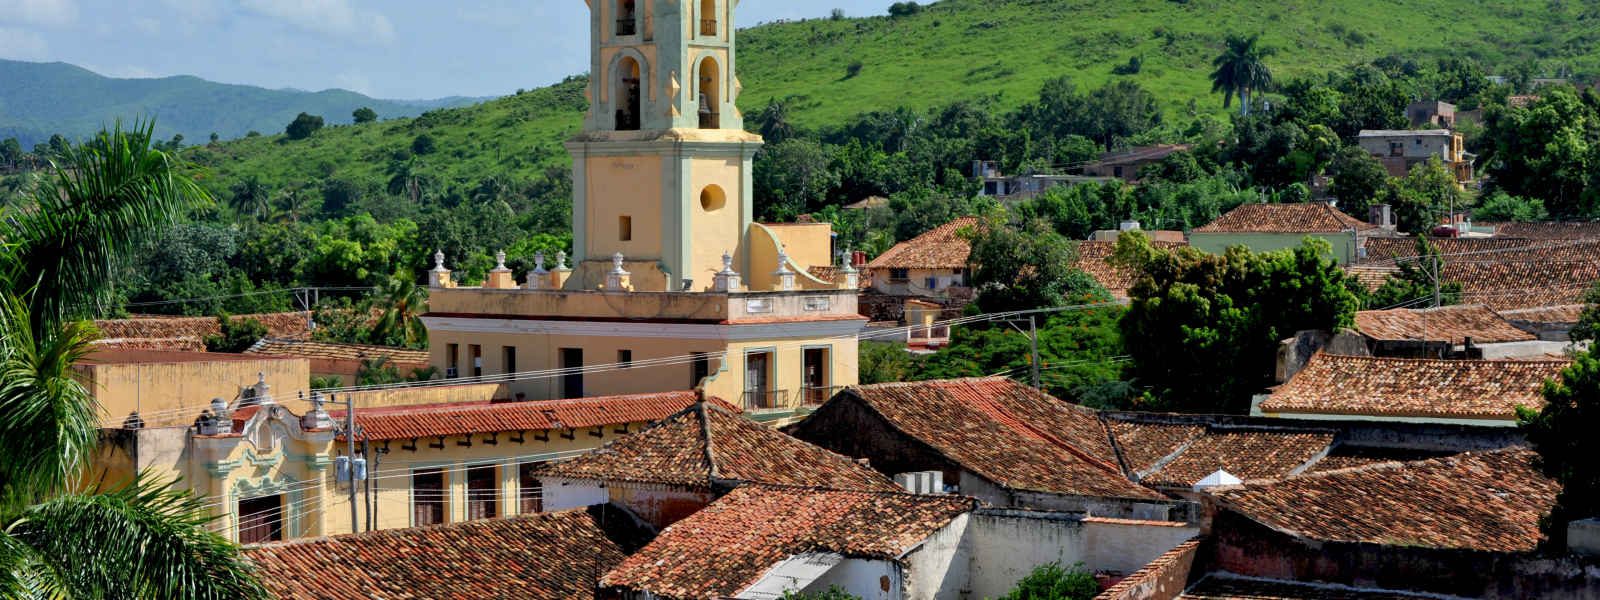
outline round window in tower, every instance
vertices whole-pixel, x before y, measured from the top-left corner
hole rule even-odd
[[[703,189],[700,196],[700,202],[704,211],[709,212],[714,212],[723,208],[726,203],[726,194],[720,186],[714,185],[710,185]]]

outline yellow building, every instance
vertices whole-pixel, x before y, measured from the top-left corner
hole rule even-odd
[[[376,394],[336,396],[340,404],[353,397],[356,405],[354,444],[345,437],[345,410],[319,396],[280,403],[266,383],[259,383],[235,401],[218,400],[191,425],[104,429],[98,457],[87,479],[93,484],[118,485],[143,472],[201,496],[220,533],[241,543],[260,543],[351,532],[450,523],[543,511],[545,495],[532,470],[539,465],[576,456],[699,402],[694,391],[542,402],[495,400],[414,404],[406,402],[442,398],[467,399],[498,387],[481,385],[397,390]],[[354,502],[348,477],[356,475]]]
[[[706,393],[739,403],[759,420],[783,421],[830,397],[834,389],[857,382],[857,335],[865,324],[856,305],[857,275],[847,267],[837,282],[816,278],[809,269],[832,264],[832,230],[828,224],[765,225],[753,222],[751,164],[762,138],[744,131],[736,102],[741,86],[734,70],[734,0],[667,2],[592,1],[592,76],[584,130],[566,144],[574,159],[574,255],[539,259],[537,269],[521,277],[500,265],[479,288],[457,287],[440,254],[431,281],[430,313],[423,318],[429,330],[433,365],[452,378],[499,377],[507,380],[514,396],[533,399],[658,392],[702,387]]]

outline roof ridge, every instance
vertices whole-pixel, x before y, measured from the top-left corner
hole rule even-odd
[[[913,498],[919,500],[970,503],[974,509],[981,505],[981,501],[975,497],[958,494],[921,494],[900,490],[893,491],[830,487],[824,486],[809,486],[792,484],[757,482],[745,482],[740,484],[739,488],[746,488],[769,489],[779,491],[799,491],[823,493],[857,494],[884,497]]]
[[[1291,481],[1318,479],[1337,475],[1394,470],[1404,468],[1431,466],[1444,466],[1451,462],[1466,458],[1490,455],[1508,454],[1521,450],[1526,450],[1526,447],[1513,445],[1492,449],[1463,451],[1447,455],[1411,461],[1394,460],[1321,471],[1311,471],[1281,478],[1255,480],[1260,485],[1275,485]]]
[[[1344,359],[1362,362],[1385,362],[1426,364],[1437,363],[1467,365],[1505,365],[1572,364],[1569,360],[1548,360],[1452,359],[1393,357],[1363,356],[1330,353],[1320,350],[1311,359],[1315,360],[1319,355],[1331,359]]]

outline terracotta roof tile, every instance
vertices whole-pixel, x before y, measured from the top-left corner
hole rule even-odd
[[[1227,573],[1210,573],[1179,596],[1179,600],[1419,600],[1440,598],[1435,595],[1422,595],[1396,591],[1356,588],[1340,585],[1261,579],[1235,576]]]
[[[1074,266],[1092,277],[1115,297],[1125,298],[1141,274],[1137,271],[1113,265],[1110,261],[1115,250],[1116,242],[1094,241],[1085,241],[1077,244],[1077,254]],[[1188,246],[1184,243],[1160,242],[1152,242],[1153,247],[1167,249]]]
[[[1319,203],[1292,203],[1288,204],[1249,204],[1243,205],[1223,215],[1215,221],[1194,230],[1197,233],[1320,233],[1341,232],[1353,229],[1360,231],[1376,229],[1376,226],[1345,214],[1327,204]]]
[[[843,280],[844,275],[840,266],[810,266],[808,271],[811,275],[823,281],[838,283]],[[869,289],[873,280],[870,271],[863,269],[857,269],[858,283],[860,289]]]
[[[1433,452],[1403,448],[1391,448],[1356,446],[1339,444],[1328,455],[1313,465],[1310,472],[1322,472],[1361,467],[1382,463],[1418,461],[1436,458],[1449,453]]]
[[[1092,496],[1161,499],[1161,495],[1127,480],[1117,462],[1106,431],[1095,414],[1005,378],[983,378],[858,386],[846,390],[904,434],[917,439],[965,469],[1003,487],[1052,493]]]
[[[93,345],[98,348],[104,348],[118,350],[150,350],[176,352],[207,352],[203,339],[196,337],[172,337],[170,338],[102,338],[94,341]]]
[[[708,488],[718,481],[733,481],[893,492],[900,488],[881,474],[844,457],[749,420],[714,405],[696,404],[638,432],[608,443],[604,447],[568,461],[550,464],[544,475],[574,479],[652,483]]]
[[[1565,361],[1495,361],[1403,359],[1343,356],[1320,353],[1312,357],[1305,367],[1259,406],[1266,413],[1298,413],[1403,417],[1512,420],[1518,405],[1536,409],[1543,406],[1542,387],[1545,381],[1556,377],[1569,363]]]
[[[216,317],[180,317],[139,315],[128,319],[102,320],[94,322],[104,338],[172,338],[187,337],[200,338],[221,334]],[[268,330],[268,335],[273,337],[305,339],[310,336],[309,324],[312,313],[302,312],[232,316],[233,321],[254,320],[261,322]]]
[[[1464,303],[1487,305],[1496,311],[1580,303],[1584,292],[1600,280],[1600,240],[1535,240],[1515,238],[1430,239],[1443,260],[1442,278],[1446,281],[1462,284]],[[1417,257],[1414,238],[1373,238],[1366,241],[1367,257],[1361,263],[1366,266],[1393,267],[1397,261]]]
[[[958,517],[976,508],[975,499],[951,496],[920,496],[897,493],[872,493],[749,485],[740,487],[699,512],[665,529],[654,541],[625,560],[601,579],[602,587],[651,592],[659,597],[686,600],[732,597],[750,586],[781,560],[804,553],[829,552],[855,558],[894,560]]]
[[[1494,227],[1496,236],[1534,239],[1559,239],[1563,240],[1582,239],[1600,239],[1600,222],[1537,222],[1535,223],[1478,223],[1481,225]]]
[[[571,429],[657,421],[696,403],[697,395],[694,391],[675,392],[548,401],[457,403],[396,407],[362,408],[355,414],[358,426],[372,440],[391,440],[501,432]],[[337,421],[344,411],[330,411]]]
[[[1412,310],[1362,311],[1355,315],[1356,328],[1367,337],[1380,341],[1441,341],[1459,345],[1467,338],[1478,344],[1537,340],[1536,336],[1517,328],[1488,307],[1480,305],[1464,305],[1432,309]]]
[[[1112,420],[1107,423],[1128,468],[1131,472],[1147,472],[1154,468],[1158,462],[1176,453],[1196,438],[1205,433],[1206,427],[1199,425],[1152,423],[1141,423],[1128,421]]]
[[[1147,585],[1169,578],[1179,578],[1191,567],[1203,541],[1201,538],[1195,538],[1181,544],[1166,552],[1097,596],[1095,600],[1132,600],[1136,598],[1143,600],[1151,590]]]
[[[959,235],[962,230],[979,224],[977,217],[962,217],[909,240],[896,245],[869,263],[867,268],[874,269],[911,268],[922,269],[955,269],[967,267],[971,249],[970,242]]]
[[[1576,324],[1587,307],[1583,304],[1569,304],[1567,305],[1551,306],[1500,311],[1502,317],[1511,321],[1518,321],[1534,323],[1553,323]]]
[[[259,341],[245,352],[251,354],[300,357],[314,359],[359,360],[388,356],[392,362],[402,364],[428,364],[430,354],[424,350],[415,350],[377,346],[330,343],[288,339],[268,338]]]
[[[1516,447],[1493,451],[1469,453],[1413,463],[1388,463],[1353,469],[1303,475],[1264,485],[1250,485],[1216,494],[1223,507],[1279,531],[1310,540],[1501,552],[1531,551],[1544,539],[1538,525],[1554,504],[1560,485],[1543,475],[1535,466],[1537,455],[1529,449]]]
[[[1220,469],[1244,480],[1273,479],[1287,476],[1326,453],[1334,440],[1333,432],[1313,432],[1289,430],[1237,430],[1215,429],[1195,439],[1170,461],[1142,480],[1146,485],[1188,488]]]
[[[260,569],[262,581],[278,599],[353,600],[375,598],[474,598],[591,599],[597,576],[623,560],[623,549],[606,536],[590,514],[580,510],[412,529],[397,529],[245,548],[244,555]]]

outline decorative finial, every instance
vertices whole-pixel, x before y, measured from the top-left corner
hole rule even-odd
[[[445,254],[439,249],[433,256],[435,263],[434,271],[445,271],[447,270],[444,264],[445,258]]]
[[[617,252],[612,257],[613,267],[614,265],[613,273],[621,273],[625,272],[623,266],[625,261],[625,257],[621,252]]]
[[[722,257],[723,268],[721,273],[726,274],[735,274],[733,267],[733,262],[734,260],[731,252],[725,251]]]
[[[784,249],[780,249],[777,257],[778,263],[778,268],[776,273],[786,273],[791,271],[788,269],[789,257]]]
[[[557,251],[557,270],[570,270],[567,264],[568,254],[563,250]]]
[[[506,270],[505,262],[506,258],[506,254],[503,250],[499,250],[495,255],[497,263],[496,270]]]
[[[535,255],[535,271],[545,271],[545,255],[543,251],[538,251]]]

